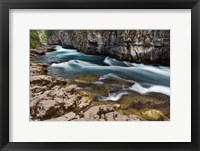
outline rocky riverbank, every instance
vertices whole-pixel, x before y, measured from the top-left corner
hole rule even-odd
[[[90,96],[86,93],[79,93],[77,85],[69,85],[66,80],[62,78],[47,76],[47,65],[31,63],[30,66],[30,120],[37,121],[49,120],[70,121],[74,120],[86,121],[123,121],[136,120],[140,120],[140,118],[134,115],[124,115],[117,111],[120,107],[120,104],[116,104],[111,103],[111,104],[106,103],[105,105],[97,105],[92,104],[92,100]]]
[[[105,96],[109,93],[114,93],[118,91],[123,88],[128,88],[134,84],[117,78],[109,79],[102,79],[103,84],[99,86],[94,85],[94,82],[100,78],[99,76],[90,74],[87,76],[81,76],[75,79],[73,84],[66,81],[68,80],[61,77],[53,77],[48,75],[48,65],[37,63],[31,62],[30,65],[30,121],[42,121],[46,120],[55,121],[144,121],[148,120],[153,121],[168,121],[170,118],[170,97],[159,93],[151,93],[144,95],[140,94],[136,92],[122,96],[122,99],[116,102],[107,100],[101,101],[99,95]],[[54,47],[44,46],[39,46],[34,49],[29,50],[31,54],[30,57],[33,58],[37,56],[44,55],[49,51],[53,51],[56,49]],[[79,87],[90,87],[90,90],[83,90]]]

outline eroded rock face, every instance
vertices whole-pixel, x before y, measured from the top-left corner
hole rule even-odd
[[[170,66],[170,30],[59,30],[54,32],[54,33],[48,40],[49,44],[61,44],[65,48],[75,48],[80,51],[85,53],[92,54],[97,54],[110,56],[115,58],[119,60],[124,60],[132,62],[145,63],[160,64]]]

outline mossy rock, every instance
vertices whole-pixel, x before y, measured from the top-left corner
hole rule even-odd
[[[165,116],[161,111],[154,109],[148,109],[146,110],[141,113],[144,119],[145,118],[146,120],[153,121],[160,121],[169,120],[168,117]]]

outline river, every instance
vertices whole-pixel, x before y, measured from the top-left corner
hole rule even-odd
[[[151,92],[163,94],[170,97],[170,67],[159,66],[155,66],[140,64],[132,63],[124,61],[119,61],[113,58],[102,56],[93,55],[89,55],[79,52],[74,49],[65,49],[60,46],[56,46],[56,51],[51,52],[47,52],[46,55],[38,56],[31,59],[32,62],[45,64],[48,65],[48,75],[58,77],[62,77],[66,79],[70,83],[75,83],[82,89],[89,90],[92,92],[97,94],[99,100],[104,101],[108,100],[113,101],[117,101],[124,95],[126,95],[132,92],[136,92],[140,94],[145,95]],[[108,91],[107,89],[108,83],[110,84]],[[110,86],[112,83],[112,89]]]

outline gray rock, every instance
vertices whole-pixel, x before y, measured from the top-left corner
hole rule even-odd
[[[147,63],[158,63],[164,65],[170,65],[170,47],[169,49],[170,41],[170,30],[72,30],[58,30],[60,31],[55,31],[53,35],[49,39],[49,44],[60,43],[63,47],[70,48],[75,48],[82,52],[90,54],[97,54],[106,55],[111,57],[115,57],[116,59],[128,61],[132,62]],[[161,54],[156,53],[158,48],[163,48],[167,50],[167,52],[162,51]],[[133,46],[137,46],[139,50],[133,50]],[[153,49],[151,47],[151,52],[147,51],[151,46]],[[137,55],[137,53],[140,54],[142,55]]]

